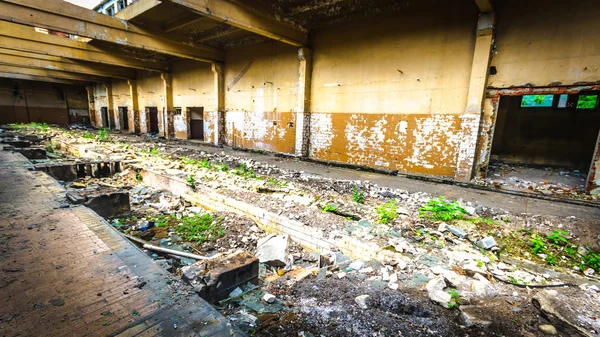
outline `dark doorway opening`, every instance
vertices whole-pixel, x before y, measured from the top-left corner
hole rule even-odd
[[[120,122],[121,129],[126,131],[129,130],[128,110],[127,107],[118,107],[119,115],[121,123]]]
[[[157,133],[159,132],[158,121],[158,111],[157,107],[146,107],[146,110],[149,115],[150,119],[150,132],[153,133]]]
[[[103,128],[109,128],[110,124],[109,123],[108,108],[106,107],[101,107],[101,111],[102,125]]]
[[[204,107],[190,107],[187,112],[190,117],[191,131],[191,139],[204,140],[204,124],[203,117]]]
[[[536,190],[546,194],[555,193],[566,193],[570,191],[582,192],[585,188],[587,174],[591,164],[600,128],[600,111],[599,107],[600,91],[565,94],[543,94],[508,96],[500,96],[488,170],[488,178],[506,185]]]

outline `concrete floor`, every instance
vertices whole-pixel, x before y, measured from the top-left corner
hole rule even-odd
[[[592,207],[539,199],[453,185],[426,181],[403,176],[394,176],[326,165],[321,163],[303,161],[292,158],[284,158],[277,156],[246,151],[234,150],[230,148],[219,148],[192,141],[178,141],[177,146],[187,147],[213,153],[225,152],[226,154],[243,158],[250,158],[267,164],[276,165],[282,169],[302,171],[316,175],[336,179],[361,180],[368,180],[378,185],[407,190],[411,192],[424,192],[452,199],[460,199],[496,209],[502,209],[515,213],[521,213],[540,214],[558,216],[575,216],[585,219],[600,219],[600,207],[596,206]]]
[[[29,162],[19,154],[0,150],[0,271],[0,336],[138,336],[230,336],[237,335],[227,320],[211,306],[194,294],[180,295],[167,284],[167,272],[154,262],[144,253],[121,236],[102,219],[86,207],[60,208],[60,201],[64,196],[64,189],[44,173],[28,171]]]

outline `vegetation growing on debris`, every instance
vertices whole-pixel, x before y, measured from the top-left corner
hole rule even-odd
[[[451,301],[448,304],[448,308],[453,309],[457,309],[458,307],[461,303],[460,296],[456,289],[452,289],[448,291],[448,293],[451,297]]]
[[[583,271],[590,267],[596,271],[600,271],[600,254],[593,252],[589,247],[579,247],[568,239],[569,232],[561,230],[555,230],[550,236],[524,229],[518,231],[510,233],[500,239],[502,248],[499,254],[507,254],[515,256],[531,255],[545,261],[548,265],[569,268],[576,267]]]
[[[253,169],[248,167],[246,163],[241,163],[238,168],[236,168],[233,172],[233,174],[243,177],[247,179],[249,178],[253,179],[257,177]]]
[[[101,128],[103,129],[99,129],[98,132],[96,139],[101,142],[105,142],[109,140],[110,139],[110,135],[107,129],[105,128]]]
[[[379,222],[383,224],[387,224],[394,220],[398,215],[397,210],[398,208],[396,200],[391,200],[377,208],[376,209],[378,217]]]
[[[183,238],[188,241],[194,241],[200,243],[218,238],[224,236],[225,232],[220,223],[221,219],[219,218],[215,219],[211,214],[195,214],[195,215],[182,218],[182,224],[176,228],[176,232],[182,235]]]
[[[45,132],[49,130],[49,125],[46,123],[42,123],[32,122],[30,123],[19,123],[11,124],[11,127],[15,129],[22,129],[33,128],[40,131]]]
[[[332,212],[337,210],[338,208],[339,207],[335,204],[331,203],[328,203],[324,205],[322,209],[324,213],[325,212]]]
[[[140,171],[136,171],[135,176],[135,180],[136,182],[140,182],[143,181],[143,177]]]
[[[451,203],[445,202],[441,196],[437,199],[430,199],[424,206],[419,209],[419,217],[425,218],[436,221],[446,221],[459,220],[464,218],[467,213],[465,209],[461,207],[459,203],[455,201]]]
[[[191,187],[191,188],[195,188],[196,182],[196,181],[193,174],[189,174],[186,180],[187,185]]]
[[[83,138],[88,139],[95,139],[95,136],[90,133],[90,132],[86,130],[84,134],[83,133]]]
[[[354,185],[353,188],[352,193],[353,199],[356,203],[363,204],[364,202],[365,196],[365,192],[358,190]]]
[[[266,180],[267,183],[270,184],[282,187],[288,186],[288,183],[286,182],[282,182],[275,178],[273,178],[271,177]]]

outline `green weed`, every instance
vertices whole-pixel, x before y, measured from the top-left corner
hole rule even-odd
[[[547,236],[547,239],[556,247],[558,247],[562,245],[569,245],[569,241],[564,237],[564,235],[568,235],[568,231],[557,230],[559,231],[554,230],[552,235]]]
[[[86,130],[84,134],[83,133],[83,138],[90,139],[95,139],[95,136],[90,133],[90,132]]]
[[[492,219],[483,217],[484,218],[477,218],[469,219],[469,221],[476,224],[481,223],[483,223],[491,225],[498,225],[498,223]]]
[[[221,218],[215,220],[213,216],[209,214],[205,214],[201,215],[197,214],[195,215],[186,217],[182,219],[182,224],[176,228],[176,232],[182,235],[183,238],[187,241],[193,241],[201,243],[210,240],[214,240],[225,235],[225,231],[219,223]]]
[[[544,240],[540,236],[533,234],[530,240],[529,240],[531,248],[533,253],[536,254],[542,253],[546,251],[546,244]]]
[[[288,186],[288,183],[286,182],[282,182],[275,178],[270,177],[265,181],[270,184],[275,185],[282,187]]]
[[[101,142],[105,142],[109,140],[110,139],[110,135],[107,129],[105,128],[103,128],[98,130],[98,133],[95,139]]]
[[[136,171],[135,180],[136,182],[140,182],[143,181],[143,177],[140,171]]]
[[[355,187],[353,187],[352,193],[353,199],[356,203],[363,204],[364,202],[365,197],[365,193],[361,191],[360,191]]]
[[[588,247],[588,254],[584,256],[583,255],[583,260],[584,264],[600,273],[600,254],[595,253],[590,249]]]
[[[558,264],[558,261],[556,257],[551,253],[547,253],[546,258],[545,260],[548,264],[553,266]]]
[[[448,293],[451,297],[451,301],[448,303],[448,307],[452,309],[458,308],[458,307],[461,303],[460,296],[456,289],[452,289],[448,291]]]
[[[338,208],[338,206],[334,204],[330,203],[327,204],[322,207],[323,212],[329,212],[336,211]]]
[[[444,201],[442,197],[437,198],[439,199],[432,199],[427,202],[424,206],[419,209],[419,217],[426,218],[437,221],[449,221],[457,219],[463,219],[467,212],[457,202],[449,203]]]
[[[215,164],[214,166],[215,170],[223,172],[225,172],[229,171],[229,167],[227,163],[221,163],[219,164]]]
[[[239,176],[243,177],[247,179],[249,178],[254,179],[257,177],[253,169],[248,167],[246,163],[241,163],[238,168],[236,168],[233,172],[233,174]]]
[[[191,187],[191,188],[195,188],[196,182],[195,178],[193,174],[189,174],[186,180],[187,185]]]
[[[391,200],[386,203],[387,204],[382,205],[376,209],[380,223],[385,224],[387,224],[396,218],[398,214],[397,213],[397,209],[398,207],[395,200]]]

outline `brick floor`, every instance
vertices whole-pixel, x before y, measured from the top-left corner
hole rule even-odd
[[[197,296],[180,296],[167,285],[166,271],[156,264],[140,250],[125,239],[92,211],[85,207],[59,208],[64,202],[64,189],[45,173],[30,171],[31,164],[19,154],[0,150],[0,336],[221,336],[241,336],[216,310]],[[140,289],[135,287],[141,280],[148,283]]]

